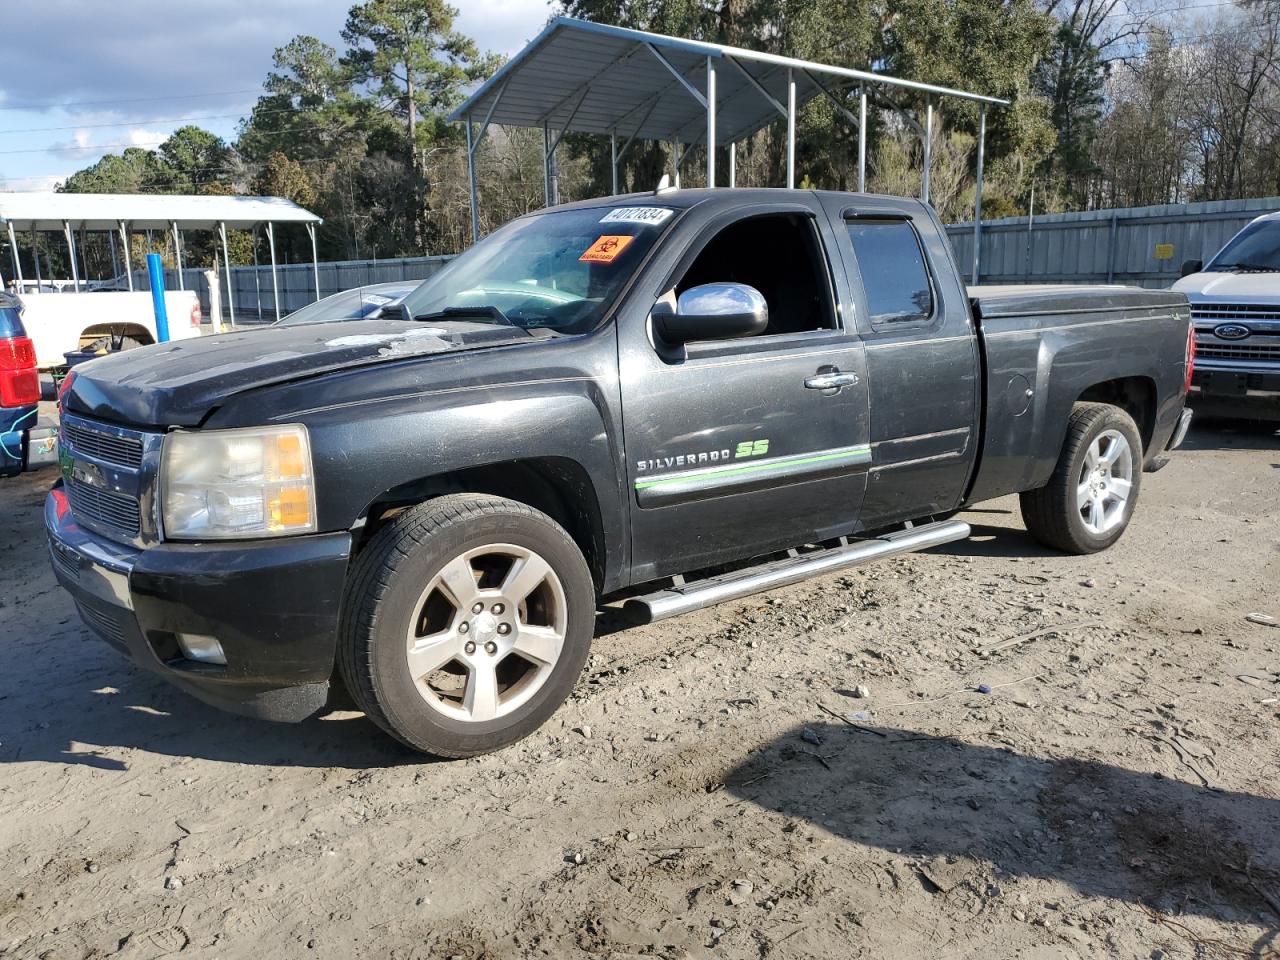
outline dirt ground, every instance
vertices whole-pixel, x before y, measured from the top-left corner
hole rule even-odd
[[[0,952],[15,957],[486,957],[1052,958],[1275,957],[1280,939],[1280,629],[1245,620],[1251,612],[1280,616],[1280,438],[1255,428],[1198,428],[1168,469],[1146,477],[1134,525],[1114,550],[1088,559],[1046,552],[1024,534],[1012,497],[971,512],[972,541],[804,584],[643,629],[602,613],[596,651],[572,699],[542,732],[502,753],[466,762],[425,762],[390,742],[359,714],[343,713],[288,727],[227,716],[179,694],[91,638],[49,571],[39,511],[50,470],[0,484]]]

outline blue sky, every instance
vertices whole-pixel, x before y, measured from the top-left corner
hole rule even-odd
[[[3,41],[0,53],[0,190],[48,190],[69,174],[131,144],[152,147],[174,129],[190,121],[229,139],[260,91],[274,49],[298,34],[312,34],[337,47],[350,0],[13,0],[1,21]],[[452,0],[460,12],[457,28],[476,39],[481,48],[510,55],[540,30],[552,12],[546,0]]]

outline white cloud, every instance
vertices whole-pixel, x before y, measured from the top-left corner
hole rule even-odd
[[[127,137],[128,141],[132,146],[143,147],[149,149],[153,149],[169,137],[165,132],[136,128],[129,130]]]
[[[60,174],[44,176],[19,178],[11,181],[0,177],[0,189],[16,192],[51,192],[68,178],[71,174]]]
[[[516,53],[545,26],[552,13],[549,0],[472,0],[458,5],[460,13],[455,27],[461,32],[475,39],[481,50],[507,55]]]
[[[61,157],[78,161],[87,156],[91,146],[92,132],[85,129],[79,129],[74,132],[70,138],[52,144],[49,148],[49,152]]]
[[[311,34],[342,49],[341,32],[351,0],[261,0],[249,5],[240,0],[132,0],[126,3],[91,3],[84,0],[44,0],[39,4],[20,4],[6,10],[4,68],[0,81],[0,98],[35,107],[58,102],[76,102],[82,110],[114,110],[133,120],[190,113],[223,113],[250,105],[271,67],[272,52],[298,34]],[[475,39],[482,50],[513,54],[544,25],[551,13],[550,0],[460,0],[457,28]],[[176,95],[203,94],[179,100]]]

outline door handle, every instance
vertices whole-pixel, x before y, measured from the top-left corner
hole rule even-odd
[[[855,385],[860,381],[856,373],[844,373],[837,371],[832,371],[809,377],[804,380],[804,386],[809,389],[822,390],[838,389],[842,387]]]

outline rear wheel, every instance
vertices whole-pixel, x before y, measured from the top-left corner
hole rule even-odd
[[[339,668],[350,694],[374,722],[412,748],[441,756],[464,757],[491,751],[525,737],[549,718],[571,691],[588,654],[594,626],[595,592],[586,561],[568,534],[546,515],[517,502],[489,496],[457,495],[434,500],[402,513],[381,530],[355,563],[345,602]]]
[[[1021,512],[1029,532],[1044,544],[1072,553],[1087,554],[1106,549],[1123,535],[1136,505],[1142,474],[1142,442],[1135,423],[1124,410],[1102,403],[1076,403],[1068,423],[1067,435],[1055,470],[1046,486],[1020,494]]]

